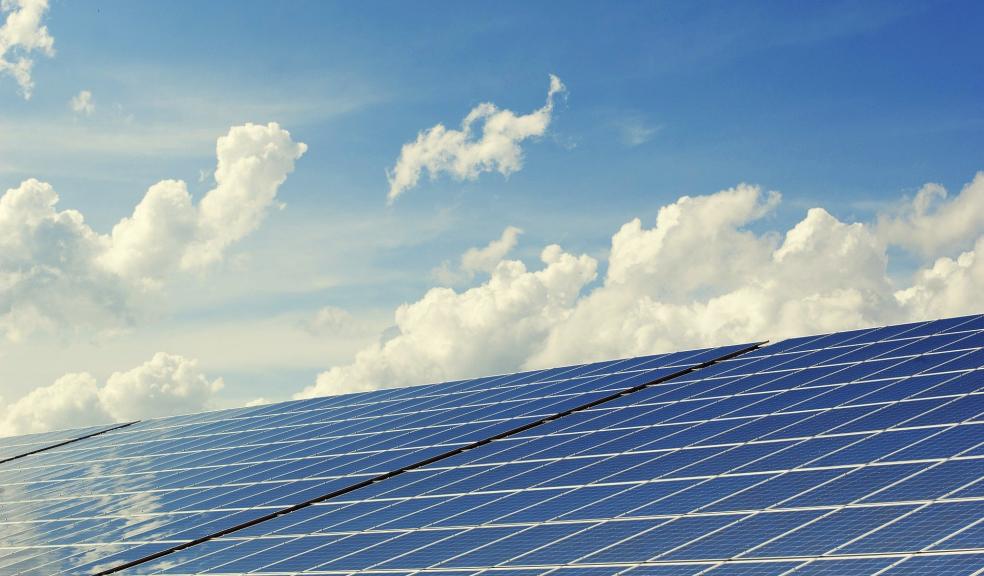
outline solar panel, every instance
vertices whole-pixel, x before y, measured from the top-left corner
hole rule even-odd
[[[17,459],[59,446],[103,433],[110,430],[124,427],[130,425],[130,423],[116,424],[95,426],[78,429],[62,430],[9,437],[0,438],[0,464]]]
[[[397,472],[606,399],[749,349],[747,345],[643,357],[453,382],[314,399],[141,422],[0,465],[0,574],[94,573],[191,543],[210,535],[379,480]]]
[[[984,545],[984,324],[978,316],[786,340],[609,399],[407,470],[382,480],[129,568],[124,574],[459,574],[464,575],[585,574],[834,575],[979,573]]]

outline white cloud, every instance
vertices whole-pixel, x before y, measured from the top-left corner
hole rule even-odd
[[[432,272],[439,282],[446,285],[452,285],[471,280],[480,272],[491,273],[495,268],[516,245],[519,237],[523,231],[515,226],[507,226],[503,231],[500,238],[493,240],[487,245],[480,248],[476,247],[470,248],[461,255],[457,271],[446,261],[439,267]]]
[[[744,210],[735,205],[735,189],[670,206],[674,225],[666,229],[660,217],[652,230],[627,225],[614,236],[607,283],[579,302],[573,314],[553,329],[544,347],[530,358],[526,365],[539,366],[580,360],[633,355],[691,347],[769,339],[870,325],[900,319],[900,311],[892,296],[892,285],[887,276],[884,248],[863,224],[842,224],[823,209],[814,208],[780,240],[772,234],[757,235],[743,229],[773,205],[754,187],[739,188],[745,203]],[[741,216],[733,219],[721,217],[724,213]],[[637,264],[641,253],[644,265]]]
[[[127,317],[127,291],[113,274],[96,264],[97,259],[108,248],[109,240],[90,229],[79,212],[72,210],[56,211],[55,206],[59,199],[50,185],[31,179],[0,196],[0,331],[13,340],[35,331],[55,329],[61,326],[77,327],[112,325],[114,319]]]
[[[896,213],[882,216],[878,222],[878,233],[887,242],[915,251],[927,257],[939,254],[941,250],[965,249],[973,243],[984,228],[984,172],[978,172],[972,181],[963,187],[959,195],[951,201],[947,201],[947,191],[939,184],[927,184],[921,188],[912,201],[903,205]]]
[[[461,258],[461,268],[466,271],[473,272],[491,272],[498,264],[516,245],[522,230],[513,226],[508,226],[503,231],[499,239],[493,241],[483,248],[471,248],[464,253]]]
[[[390,203],[407,190],[416,186],[424,169],[434,178],[444,171],[460,180],[474,180],[483,172],[497,171],[506,176],[521,169],[523,159],[520,143],[527,139],[544,135],[551,122],[555,96],[566,92],[566,88],[557,76],[550,74],[550,84],[545,105],[529,114],[518,116],[510,110],[501,110],[491,103],[483,103],[472,109],[462,122],[460,130],[448,129],[441,123],[420,132],[415,140],[404,145],[393,169],[387,172],[390,187],[387,198]],[[474,138],[473,127],[478,122],[482,123],[481,136]]]
[[[981,294],[984,294],[984,236],[979,236],[973,250],[962,253],[956,258],[943,257],[936,260],[933,265],[920,271],[913,286],[896,293],[896,298],[918,318],[928,318],[952,316],[970,312],[981,312],[982,302]]]
[[[209,380],[198,368],[198,361],[180,356],[157,352],[152,359],[131,370],[112,374],[99,392],[101,402],[116,420],[130,420],[193,412],[202,410],[210,405],[213,395],[224,387],[222,379]]]
[[[54,39],[49,33],[47,27],[41,23],[48,8],[48,0],[1,0],[0,5],[0,14],[7,15],[4,23],[0,28],[0,74],[7,74],[13,77],[18,84],[25,99],[30,99],[34,84],[31,74],[34,62],[32,54],[36,52],[49,57],[54,56]]]
[[[69,102],[69,105],[74,113],[87,116],[91,116],[95,110],[95,104],[90,90],[81,90],[78,94],[72,97]]]
[[[586,255],[576,256],[563,252],[559,246],[551,245],[543,250],[541,257],[544,267],[532,272],[520,261],[502,261],[493,271],[487,282],[459,293],[449,288],[433,288],[418,302],[402,305],[395,313],[395,334],[386,341],[370,345],[358,353],[353,364],[333,368],[318,376],[316,384],[305,389],[297,396],[306,397],[428,382],[450,378],[462,373],[491,373],[504,366],[521,365],[529,350],[536,347],[554,326],[570,313],[583,287],[595,277],[597,262]]]
[[[221,379],[210,380],[198,369],[197,361],[164,353],[157,353],[147,362],[126,372],[116,372],[102,385],[89,373],[71,373],[63,376],[50,385],[38,388],[0,411],[0,436],[22,434],[194,412],[212,408],[214,396],[224,386]]]
[[[706,196],[682,198],[660,209],[651,229],[636,218],[614,233],[604,282],[585,294],[581,292],[594,277],[595,261],[587,256],[575,258],[552,246],[545,251],[546,269],[529,273],[520,261],[501,261],[487,283],[459,293],[447,288],[433,288],[419,301],[401,306],[396,312],[396,331],[393,339],[364,348],[350,365],[337,366],[323,373],[302,395],[329,394],[626,356],[702,346],[764,340],[898,322],[980,312],[980,294],[984,293],[984,224],[958,220],[953,211],[975,205],[980,175],[955,198],[940,203],[930,217],[924,207],[914,209],[922,218],[955,219],[961,231],[946,242],[931,240],[930,235],[914,245],[885,233],[887,216],[878,223],[842,222],[823,208],[811,208],[800,222],[784,232],[752,232],[751,227],[775,210],[781,195],[744,184]],[[944,255],[908,279],[892,278],[888,272],[891,246],[940,249],[965,238],[976,238],[976,247],[954,258]],[[917,237],[925,221],[911,218],[891,222],[900,228],[906,221]],[[553,275],[562,262],[565,271],[556,282],[544,283],[540,277]]]
[[[290,139],[289,133],[273,123],[265,126],[249,124],[232,128],[217,142],[216,186],[195,205],[184,181],[166,180],[151,186],[130,217],[122,219],[108,235],[96,233],[85,222],[82,214],[74,210],[57,210],[58,196],[50,185],[31,178],[0,197],[0,331],[13,340],[39,329],[88,330],[131,320],[133,301],[148,291],[156,290],[178,272],[196,272],[221,260],[228,247],[254,230],[274,203],[277,190],[307,147]]]
[[[693,197],[685,196],[659,210],[655,227],[649,230],[643,229],[641,220],[637,218],[627,223],[613,236],[606,285],[640,284],[637,289],[656,290],[661,299],[677,300],[713,286],[736,287],[742,285],[742,271],[767,256],[775,239],[771,236],[758,236],[743,229],[744,224],[764,216],[780,202],[780,195],[774,191],[763,197],[758,187],[743,184],[710,196]]]

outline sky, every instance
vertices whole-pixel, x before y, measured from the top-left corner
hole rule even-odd
[[[981,312],[984,284],[984,80],[979,2],[677,2],[429,2],[168,2],[4,0],[0,18],[0,436],[658,352]]]

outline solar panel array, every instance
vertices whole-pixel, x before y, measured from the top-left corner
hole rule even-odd
[[[195,541],[211,534],[352,487],[495,436],[743,350],[748,346],[732,346],[430,385],[323,398],[140,422],[0,465],[0,574],[48,574],[97,572]]]
[[[972,574],[984,568],[984,394],[982,320],[965,319],[789,340],[644,389],[404,473],[382,482],[213,540],[132,571],[141,574],[550,574],[680,574]]]
[[[121,574],[323,574],[627,576],[700,575],[970,575],[984,572],[984,315],[786,340],[763,348],[731,347],[143,422],[0,465],[0,574],[92,573],[126,565]]]

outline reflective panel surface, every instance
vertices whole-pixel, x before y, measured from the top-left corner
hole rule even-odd
[[[976,574],[984,565],[984,325],[980,316],[787,340],[642,389],[556,419],[125,571],[129,574],[387,574],[638,575],[651,574],[768,575]]]
[[[353,486],[612,395],[677,373],[747,348],[732,346],[444,383],[314,399],[141,422],[0,465],[0,574],[92,573],[152,554]]]

